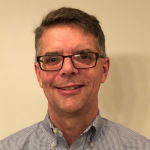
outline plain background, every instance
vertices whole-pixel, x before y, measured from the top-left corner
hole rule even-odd
[[[106,37],[106,50],[107,54],[110,58],[110,69],[107,81],[102,85],[99,94],[99,105],[101,116],[121,124],[149,138],[150,138],[150,1],[148,0],[54,0],[1,0],[0,3],[0,139],[2,139],[9,135],[44,119],[47,109],[47,101],[42,90],[39,86],[34,71],[34,57],[35,53],[34,44],[34,30],[39,24],[43,17],[51,10],[64,6],[75,7],[94,15],[100,20],[101,25]]]

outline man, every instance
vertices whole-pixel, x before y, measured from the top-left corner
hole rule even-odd
[[[43,121],[16,133],[1,141],[0,144],[0,150],[48,150],[52,149],[59,150],[65,149],[76,150],[87,150],[91,149],[96,150],[150,150],[150,141],[144,137],[120,125],[102,118],[101,117],[98,110],[98,93],[101,83],[104,83],[107,77],[109,66],[109,59],[106,55],[105,50],[105,40],[103,32],[99,24],[99,21],[94,17],[78,9],[66,8],[60,8],[60,9],[50,12],[43,20],[40,26],[35,31],[36,61],[34,65],[38,81],[46,96],[48,101],[48,112],[44,121]]]

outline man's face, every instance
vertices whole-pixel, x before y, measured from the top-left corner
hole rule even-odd
[[[100,86],[100,84],[104,82],[107,76],[108,71],[109,67],[109,58],[101,59],[100,57],[97,61],[97,65],[93,68],[83,69],[78,69],[74,68],[70,58],[66,57],[64,61],[62,69],[58,71],[42,71],[39,66],[35,61],[35,69],[38,80],[40,85],[43,89],[46,96],[48,100],[49,110],[56,112],[64,112],[71,113],[76,112],[81,110],[86,111],[94,110],[98,111],[98,93]],[[86,51],[87,49],[93,52],[98,52],[96,45],[96,40],[94,36],[90,33],[86,33],[82,28],[74,24],[69,25],[56,25],[49,28],[44,31],[41,40],[42,47],[40,56],[47,54],[56,53],[64,56],[69,55],[76,54],[80,51]]]

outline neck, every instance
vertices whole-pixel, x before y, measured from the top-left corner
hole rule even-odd
[[[49,108],[49,115],[51,120],[55,127],[59,129],[63,134],[63,135],[67,142],[69,146],[83,133],[86,128],[90,125],[97,115],[98,113],[98,107],[91,110],[90,110],[82,112],[80,111],[72,113],[68,113],[64,112],[58,113],[57,111],[57,113],[50,111],[53,110]]]

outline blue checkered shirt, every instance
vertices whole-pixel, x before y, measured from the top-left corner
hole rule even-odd
[[[0,150],[150,150],[150,140],[127,128],[123,127],[123,126],[102,118],[99,114],[92,123],[78,138],[73,144],[69,147],[62,133],[58,129],[53,126],[49,118],[48,112],[44,120],[44,121],[38,123],[22,130],[8,137],[1,141],[0,142]]]

